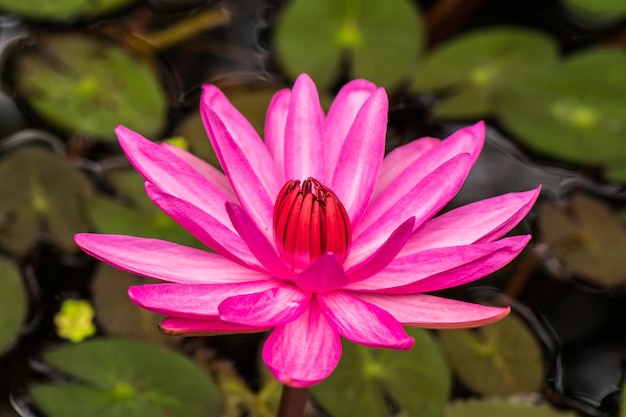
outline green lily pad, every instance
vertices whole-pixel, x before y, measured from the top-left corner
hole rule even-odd
[[[174,345],[180,338],[163,334],[158,327],[159,322],[165,317],[140,308],[130,301],[127,293],[130,286],[156,282],[150,279],[133,275],[127,272],[116,269],[105,264],[100,264],[93,280],[93,301],[98,321],[109,335],[131,339],[167,345]]]
[[[294,0],[288,4],[277,27],[276,40],[277,53],[287,71],[293,78],[305,71],[321,86],[328,87],[336,80],[343,59],[347,58],[350,64],[350,73],[352,78],[366,78],[377,84],[390,88],[395,86],[407,73],[417,60],[422,44],[423,36],[419,12],[414,3],[406,0],[387,0],[383,2],[372,0]]]
[[[626,3],[622,0],[564,0],[564,3],[575,12],[594,18],[603,19],[619,19],[622,17],[626,16]]]
[[[26,18],[57,21],[62,20],[81,19],[94,18],[104,14],[111,13],[135,2],[137,0],[100,0],[95,2],[88,0],[57,0],[53,1],[45,0],[27,0],[23,1],[7,0],[0,0],[0,8],[8,12],[13,13]]]
[[[0,202],[0,244],[12,253],[23,256],[36,244],[40,224],[44,225],[54,243],[69,254],[78,250],[73,240],[74,234],[88,230],[90,224],[87,218],[85,209],[86,201],[91,192],[90,184],[81,172],[76,169],[65,160],[51,152],[39,147],[24,147],[18,149],[0,161],[0,195],[4,196]]]
[[[74,345],[65,345],[47,352],[44,356],[46,362],[56,368],[79,379],[83,383],[53,384],[37,384],[30,387],[29,391],[38,407],[50,417],[82,417],[86,416],[115,417],[175,416],[202,417],[218,415],[219,399],[213,382],[187,358],[161,347],[123,340],[98,339]]]
[[[518,417],[575,417],[577,413],[556,410],[545,404],[536,404],[529,401],[517,399],[505,400],[507,399],[488,399],[482,400],[455,401],[446,410],[444,417],[490,417],[495,416]]]
[[[4,351],[16,338],[23,323],[26,317],[27,309],[26,299],[27,295],[18,269],[14,263],[5,258],[0,258],[0,306],[1,310],[0,315],[0,353]]]
[[[89,213],[99,232],[110,234],[121,234],[167,240],[188,246],[206,248],[183,228],[163,212],[147,197],[144,187],[145,180],[132,169],[114,171],[109,174],[110,180],[117,191],[128,200],[128,205],[108,197],[99,194],[91,200],[89,206]]]
[[[406,331],[415,338],[415,347],[410,351],[397,351],[386,349],[372,349],[346,342],[343,345],[344,351],[337,369],[325,380],[312,388],[313,396],[328,413],[334,417],[371,416],[379,417],[392,415],[386,400],[390,399],[409,414],[430,417],[440,416],[450,395],[451,383],[448,368],[437,344],[426,330],[410,328]]]
[[[148,137],[156,136],[164,126],[166,115],[166,99],[159,82],[152,71],[122,49],[110,42],[82,34],[48,36],[38,40],[38,47],[21,52],[16,58],[15,72],[16,90],[20,97],[26,101],[36,113],[59,128],[98,139],[109,140],[114,138],[114,126],[121,124]]]
[[[502,90],[497,99],[496,112],[503,124],[515,134],[527,145],[545,154],[578,162],[620,164],[626,164],[626,51],[606,49],[587,51],[575,56],[564,63],[523,83],[513,84]]]
[[[595,284],[608,287],[626,284],[626,258],[623,251],[626,246],[626,229],[619,215],[612,211],[610,207],[595,199],[582,195],[576,195],[572,197],[570,207],[566,210],[549,203],[543,204],[539,210],[539,229],[544,241],[548,244],[551,250],[561,262],[582,278],[589,280]]]
[[[557,58],[557,47],[553,39],[539,32],[518,28],[489,28],[470,33],[445,43],[432,53],[418,71],[413,87],[414,91],[421,92],[445,90],[446,96],[432,109],[435,116],[441,118],[468,118],[488,116],[493,110],[495,92],[504,84],[518,82],[533,73],[541,71],[555,63]]]
[[[499,322],[473,330],[452,330],[440,331],[440,340],[455,373],[462,382],[469,388],[478,393],[497,395],[510,394],[522,392],[536,392],[541,388],[544,374],[542,352],[532,333],[528,329],[521,320],[514,316],[509,316]]]

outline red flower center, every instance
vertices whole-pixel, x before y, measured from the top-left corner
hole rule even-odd
[[[311,262],[328,252],[334,253],[341,263],[345,260],[351,240],[351,227],[347,213],[341,202],[333,192],[314,178],[310,177],[301,183],[297,180],[289,180],[282,188],[277,197],[274,209],[273,219],[276,242],[282,257],[286,258],[296,273],[309,266]]]

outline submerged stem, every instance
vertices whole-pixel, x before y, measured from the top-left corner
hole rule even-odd
[[[277,417],[303,417],[305,407],[308,397],[308,388],[295,388],[284,385],[282,393]]]

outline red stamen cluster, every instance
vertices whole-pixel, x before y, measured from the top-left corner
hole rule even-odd
[[[281,255],[285,257],[291,265],[294,271],[298,272],[307,267],[313,261],[329,251],[335,254],[341,263],[345,260],[351,240],[351,231],[350,222],[346,211],[342,204],[332,191],[313,178],[309,177],[301,183],[297,180],[289,180],[283,187],[279,193],[275,203],[273,219],[276,242]]]

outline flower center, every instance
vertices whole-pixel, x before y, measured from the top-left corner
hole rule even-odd
[[[295,272],[300,272],[322,255],[331,251],[341,263],[345,260],[351,240],[351,231],[350,222],[346,211],[341,202],[333,192],[314,178],[310,177],[301,183],[297,180],[288,180],[279,193],[275,203],[273,219],[276,242],[281,255],[287,260]]]

